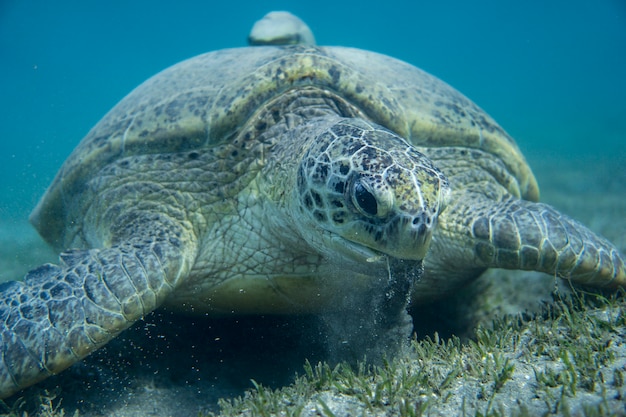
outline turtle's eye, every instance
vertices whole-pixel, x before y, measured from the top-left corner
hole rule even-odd
[[[353,202],[356,208],[364,214],[371,216],[376,216],[378,213],[378,207],[377,200],[374,195],[370,192],[362,182],[357,180],[354,184],[352,196]]]

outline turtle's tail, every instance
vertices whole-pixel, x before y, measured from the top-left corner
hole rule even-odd
[[[60,266],[47,264],[28,273],[23,281],[0,284],[0,398],[4,398],[51,375],[58,373],[102,346],[143,316],[155,309],[176,286],[187,268],[180,242],[175,236],[163,231],[158,238],[132,240],[110,248],[72,251],[62,254]]]
[[[475,253],[480,262],[489,267],[511,269],[535,270],[570,280],[577,284],[611,288],[626,287],[626,267],[624,258],[615,246],[605,239],[595,234],[585,226],[545,204],[516,199],[513,196],[494,206],[492,201],[491,206],[484,216],[478,217],[471,222],[471,232],[475,241]]]

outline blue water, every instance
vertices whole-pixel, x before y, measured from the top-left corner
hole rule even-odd
[[[622,0],[539,0],[512,2],[499,0],[463,1],[354,1],[320,0],[313,2],[271,1],[137,1],[116,0],[100,1],[1,0],[0,13],[0,217],[24,219],[71,150],[104,113],[135,86],[158,71],[185,58],[219,48],[243,46],[252,23],[271,9],[289,9],[309,23],[319,44],[345,45],[378,51],[403,59],[440,77],[473,99],[513,135],[531,161],[547,153],[571,155],[589,153],[626,159],[626,1]]]

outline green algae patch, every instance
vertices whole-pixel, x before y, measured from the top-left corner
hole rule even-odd
[[[365,361],[353,366],[343,363],[333,366],[326,363],[305,364],[304,371],[291,386],[273,390],[256,383],[254,388],[241,397],[220,401],[221,416],[445,416],[538,416],[543,415],[588,416],[611,416],[625,414],[626,387],[624,381],[626,370],[626,301],[623,293],[607,297],[578,291],[567,297],[555,296],[555,301],[534,317],[514,315],[495,320],[490,326],[479,326],[470,340],[463,343],[457,336],[444,340],[435,335],[421,340],[414,340],[403,354],[380,365],[368,365]]]

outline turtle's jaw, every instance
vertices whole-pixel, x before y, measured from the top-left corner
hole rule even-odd
[[[387,255],[362,244],[349,240],[335,233],[328,232],[323,234],[324,239],[327,240],[327,247],[331,250],[327,257],[341,259],[348,259],[363,264],[373,264],[385,262]]]
[[[421,262],[423,259],[430,241],[430,235],[424,238],[426,241],[424,242],[423,249],[396,253],[391,253],[373,248],[362,243],[348,239],[336,233],[325,231],[322,235],[323,245],[327,250],[325,256],[333,263],[344,263],[348,261],[371,267],[380,266],[386,266],[391,261],[398,261]]]

